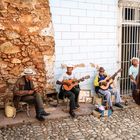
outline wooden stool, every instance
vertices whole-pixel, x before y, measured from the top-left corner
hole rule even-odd
[[[16,112],[18,112],[25,111],[28,117],[30,117],[30,111],[29,104],[25,102],[20,101],[18,104],[18,109],[17,107]],[[12,117],[15,118],[17,116]]]
[[[98,97],[102,99],[102,105],[106,105],[107,100],[105,96],[106,95],[104,95],[100,93],[96,94],[98,95]]]

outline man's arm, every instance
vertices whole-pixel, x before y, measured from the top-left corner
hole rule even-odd
[[[131,82],[135,83],[136,85],[137,83],[135,79],[134,79],[133,75],[129,75]]]
[[[135,83],[136,85],[136,80],[133,76],[132,74],[132,70],[130,66],[129,71],[129,75],[131,82]]]
[[[35,91],[33,90],[21,90],[24,89],[24,85],[23,84],[22,79],[20,79],[18,80],[17,81],[14,87],[13,91],[14,95],[23,96],[24,95],[31,94]]]
[[[94,85],[95,87],[99,86],[98,77],[98,76],[97,74],[94,80]]]

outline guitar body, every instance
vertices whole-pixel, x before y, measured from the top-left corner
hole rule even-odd
[[[77,85],[78,85],[78,82],[74,82],[71,78],[71,80],[67,80],[67,81],[70,85],[71,86],[65,85],[63,85],[63,87],[66,91],[70,91],[71,89]]]
[[[119,69],[117,72],[110,77],[107,77],[103,80],[99,81],[99,85],[102,90],[107,90],[112,83],[113,83],[113,78],[114,80],[116,76],[120,71],[121,73],[122,69]]]
[[[108,78],[103,80],[102,80],[99,82],[104,84],[101,84],[100,88],[103,90],[107,90],[109,87],[109,85],[110,87],[113,82],[113,79],[110,79],[108,82]]]
[[[67,91],[69,91],[74,87],[79,84],[80,81],[84,81],[84,79],[87,79],[91,77],[88,75],[87,76],[80,78],[82,79],[76,80],[77,79],[73,80],[75,79],[64,80],[64,82],[71,84],[69,86],[65,84],[64,83],[63,88]]]

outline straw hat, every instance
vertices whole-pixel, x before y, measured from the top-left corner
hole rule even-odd
[[[133,57],[133,59],[132,57],[130,61],[133,62],[131,61],[135,60],[139,61],[139,58],[135,57]]]
[[[67,67],[69,67],[73,68],[75,66],[71,63],[69,63],[68,62]]]
[[[36,73],[33,69],[29,68],[25,68],[23,72],[22,71],[21,75],[35,75]]]

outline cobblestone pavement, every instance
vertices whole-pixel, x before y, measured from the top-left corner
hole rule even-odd
[[[30,124],[23,124],[21,125],[2,128],[0,130],[0,140],[95,140],[93,139],[100,140],[140,140],[140,107],[134,107],[136,108],[126,109],[123,111],[115,111],[112,116],[108,119],[106,120],[103,118],[100,120],[93,116],[94,115],[83,116],[79,116],[75,119],[73,119],[69,117],[57,120],[47,120],[43,123],[37,122]]]

